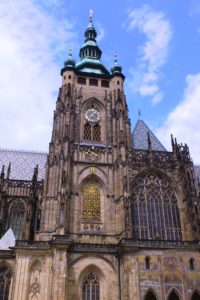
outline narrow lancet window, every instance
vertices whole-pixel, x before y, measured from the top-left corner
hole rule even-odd
[[[91,272],[89,272],[85,277],[83,282],[82,291],[82,300],[100,300],[100,285],[99,280],[95,273]]]
[[[19,199],[18,199],[13,202],[13,203],[10,210],[10,214],[9,218],[10,222],[10,226],[12,229],[14,233],[16,239],[19,240],[23,238],[23,228],[24,222],[25,210],[23,202]]]
[[[190,258],[189,263],[191,272],[192,270],[193,272],[195,268],[194,264],[195,260],[192,258]]]
[[[145,265],[146,269],[150,269],[150,257],[146,257],[145,260]]]
[[[0,300],[8,300],[9,296],[9,291],[10,285],[12,274],[10,270],[5,266],[0,266]]]
[[[92,135],[91,126],[89,123],[86,123],[84,126],[84,139],[87,140],[91,140],[92,139]]]
[[[101,129],[99,124],[95,124],[97,125],[94,125],[93,130],[93,140],[96,141],[100,141],[101,139]]]

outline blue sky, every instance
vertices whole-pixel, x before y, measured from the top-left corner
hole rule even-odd
[[[61,82],[60,70],[67,56],[68,49],[72,47],[74,58],[78,61],[79,49],[83,42],[83,35],[88,23],[88,13],[91,8],[94,12],[94,25],[98,33],[98,44],[103,52],[102,61],[108,69],[112,68],[114,51],[118,53],[119,61],[126,77],[125,88],[131,121],[133,129],[138,117],[138,112],[140,108],[142,118],[157,135],[163,144],[170,150],[170,133],[177,137],[179,142],[187,142],[190,147],[192,156],[196,163],[200,163],[200,70],[200,2],[196,0],[150,0],[146,1],[138,0],[111,1],[99,0],[18,0],[0,0],[0,35],[1,39],[0,60],[1,71],[0,78],[0,124],[1,148],[31,149],[47,151],[51,135],[53,110],[55,106],[57,92]]]

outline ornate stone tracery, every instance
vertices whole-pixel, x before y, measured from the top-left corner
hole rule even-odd
[[[8,300],[9,295],[9,291],[11,280],[12,274],[10,270],[7,266],[3,265],[4,266],[0,266],[0,299],[7,300]]]
[[[23,238],[23,229],[25,213],[25,209],[23,201],[20,199],[16,199],[12,204],[10,210],[9,221],[10,219],[10,226],[12,229],[14,233],[16,239],[19,240]]]
[[[156,174],[152,172],[145,175],[137,176],[132,187],[133,188],[132,199],[132,215],[133,237],[137,239],[159,239],[164,240],[181,240],[182,236],[178,206],[176,198],[174,192],[169,183],[165,178]]]
[[[100,300],[100,285],[98,277],[95,273],[91,272],[89,272],[85,277],[83,282],[82,291],[82,300]]]
[[[40,279],[42,268],[41,263],[38,261],[36,261],[31,268],[30,280],[29,291],[29,300],[38,300],[40,299],[41,287]]]

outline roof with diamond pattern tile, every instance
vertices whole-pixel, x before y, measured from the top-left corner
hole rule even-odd
[[[152,146],[152,150],[159,151],[167,151],[165,148],[154,134],[148,127],[144,122],[144,121],[139,119],[136,124],[134,131],[133,129],[132,138],[132,144],[134,149],[143,150],[147,150],[148,148],[148,132],[151,142]]]
[[[45,166],[47,158],[47,153],[16,150],[0,149],[0,167],[1,169],[4,164],[5,168],[5,174],[6,172],[10,162],[11,164],[11,168],[10,179],[27,180],[32,180],[34,169],[38,164],[38,178],[39,180],[44,179],[45,173]]]

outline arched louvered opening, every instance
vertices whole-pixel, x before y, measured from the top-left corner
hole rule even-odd
[[[180,299],[176,292],[174,291],[172,291],[169,296],[167,300],[180,300]]]
[[[145,300],[157,300],[157,299],[153,292],[151,291],[149,291],[146,295],[144,299]]]
[[[88,123],[87,122],[84,126],[84,139],[87,140],[91,140],[92,138],[92,134],[91,125]]]
[[[133,238],[138,239],[150,239],[173,240],[181,240],[182,236],[179,213],[178,207],[177,200],[173,191],[168,181],[164,177],[156,175],[153,172],[146,175],[136,177],[136,178],[132,187],[133,190],[132,195],[132,203],[131,208],[132,212],[132,216]]]
[[[200,300],[200,292],[199,294],[196,290],[192,296],[191,300]]]
[[[194,258],[190,258],[189,263],[191,272],[192,271],[194,271],[195,267],[195,262]]]
[[[16,239],[19,240],[23,238],[23,227],[24,223],[25,209],[24,204],[21,199],[16,199],[12,204],[10,211],[9,220],[10,220],[9,224],[13,231]]]
[[[150,257],[147,256],[145,259],[145,267],[146,269],[150,269]]]
[[[93,128],[93,140],[96,141],[101,141],[101,128],[99,124],[95,124]]]
[[[0,300],[8,300],[9,296],[9,292],[11,280],[12,274],[10,270],[7,266],[0,266]]]
[[[100,300],[100,283],[98,277],[95,273],[91,272],[87,273],[84,279],[82,287],[82,300]]]
[[[98,184],[94,181],[90,181],[86,183],[83,188],[83,220],[88,221],[100,221],[101,208],[100,189]]]

